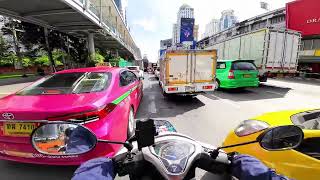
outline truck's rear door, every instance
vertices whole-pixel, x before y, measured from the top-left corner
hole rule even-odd
[[[192,83],[198,83],[209,82],[213,82],[214,76],[216,73],[216,51],[214,50],[210,51],[194,51],[193,56],[193,63],[191,67],[193,71],[191,73],[192,79],[193,77]]]
[[[191,63],[191,56],[188,52],[184,51],[180,51],[182,52],[171,52],[167,53],[167,61],[166,74],[168,81],[169,84],[184,84],[189,83],[191,77],[189,68]]]
[[[297,57],[299,48],[300,38],[301,38],[299,34],[286,32],[286,40],[285,44],[286,46],[284,54],[285,54],[284,59],[284,68],[286,69],[295,71],[296,70],[297,62]]]
[[[283,32],[273,31],[270,30],[269,50],[269,51],[266,65],[268,69],[274,69],[278,70],[283,68],[283,58],[284,54],[283,54],[285,46],[284,45],[285,35]]]

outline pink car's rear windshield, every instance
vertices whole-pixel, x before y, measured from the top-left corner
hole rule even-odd
[[[111,77],[111,73],[88,72],[89,73],[72,73],[56,74],[47,77],[37,82],[17,93],[17,95],[38,95],[59,94],[77,94],[84,93],[99,92],[107,89],[110,83]]]

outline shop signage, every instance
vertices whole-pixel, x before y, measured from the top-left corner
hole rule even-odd
[[[307,24],[320,23],[320,18],[311,18],[313,19],[308,19],[307,22]]]

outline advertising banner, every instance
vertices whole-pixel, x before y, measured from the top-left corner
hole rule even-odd
[[[298,0],[293,2],[287,3],[286,10],[286,24],[288,29],[299,31],[302,33],[302,36],[316,35],[320,34],[320,15],[319,4],[319,0]]]
[[[162,49],[162,51],[161,49],[159,53],[161,54],[159,54],[160,60],[164,60],[165,54],[166,53],[166,49]]]
[[[192,18],[181,18],[180,41],[181,43],[187,41],[194,41],[193,31],[194,27],[194,19]]]

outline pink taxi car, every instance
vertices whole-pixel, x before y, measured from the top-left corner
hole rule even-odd
[[[31,134],[35,128],[42,124],[54,121],[63,121],[74,122],[83,124],[94,132],[99,139],[119,141],[124,141],[129,137],[133,135],[135,127],[134,117],[139,106],[142,96],[143,85],[141,80],[132,72],[127,69],[102,67],[96,67],[92,68],[87,68],[61,71],[37,81],[24,89],[16,93],[0,99],[0,159],[27,163],[57,165],[78,165],[87,160],[96,157],[106,156],[111,157],[122,147],[118,145],[97,144],[94,150],[83,155],[75,156],[61,156],[59,157],[40,154],[32,147],[30,137]]]

